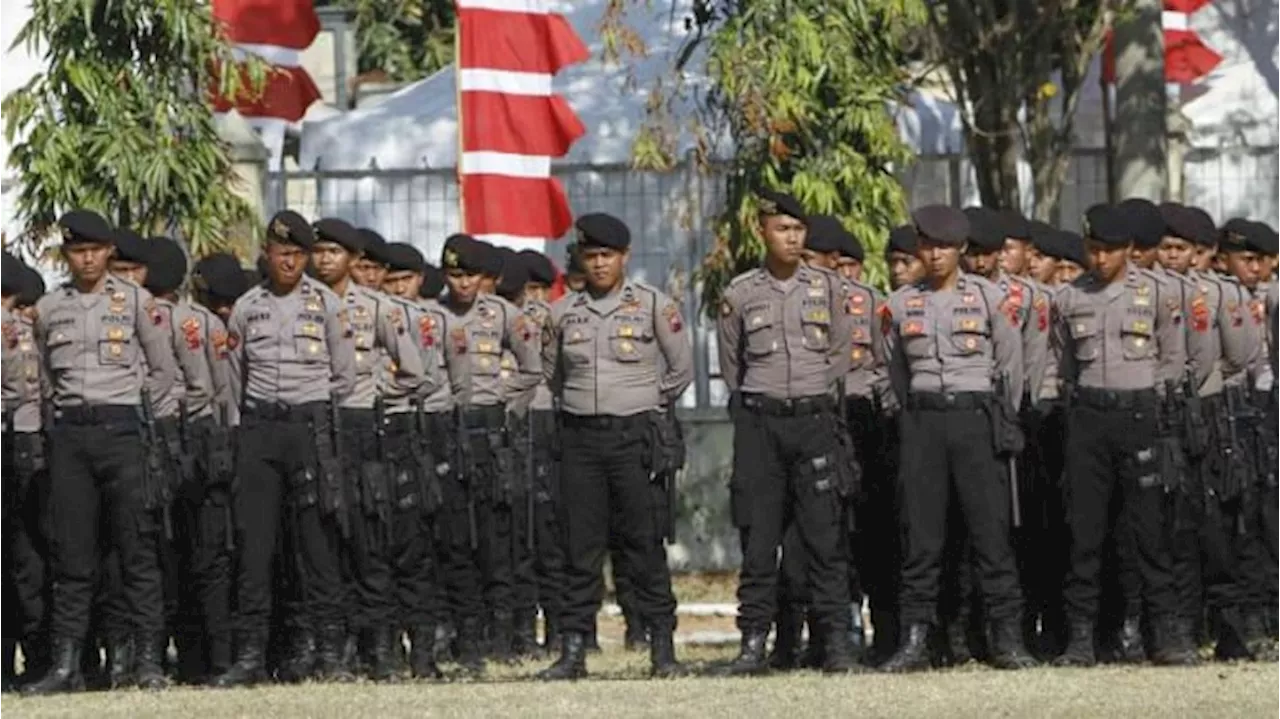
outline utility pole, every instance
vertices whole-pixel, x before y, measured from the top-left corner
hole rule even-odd
[[[1139,197],[1158,203],[1166,197],[1167,142],[1166,133],[1166,88],[1164,76],[1164,44],[1161,0],[1135,0],[1126,18],[1115,27],[1116,84],[1115,143],[1116,199]]]

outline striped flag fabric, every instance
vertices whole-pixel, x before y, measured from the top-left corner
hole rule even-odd
[[[245,117],[277,121],[280,125],[301,120],[310,106],[322,96],[307,70],[301,66],[301,53],[311,45],[320,31],[320,22],[311,0],[213,0],[213,14],[240,59],[255,54],[271,67],[260,97],[232,99],[216,95],[213,101],[215,112],[225,112],[234,109]]]
[[[549,0],[457,0],[457,76],[460,144],[459,178],[463,208],[463,230],[477,237],[506,244],[516,241],[544,241],[560,237],[572,226],[572,214],[562,186],[551,174],[551,158],[565,156],[573,143],[585,133],[585,128],[564,98],[552,91],[553,78],[561,69],[589,58],[588,50],[564,17],[549,10]]]

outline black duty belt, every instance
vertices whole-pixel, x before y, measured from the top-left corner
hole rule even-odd
[[[376,417],[375,411],[370,408],[339,408],[339,416],[344,426],[357,427],[368,425],[373,425]]]
[[[318,401],[292,405],[281,402],[267,402],[255,400],[248,400],[243,410],[244,417],[259,420],[281,422],[294,422],[309,421],[319,414],[327,412],[328,403],[324,401]]]
[[[779,399],[756,394],[742,394],[741,399],[743,407],[753,412],[775,416],[803,416],[834,412],[836,408],[836,402],[834,398],[828,395],[821,395],[783,399]]]
[[[1072,403],[1100,410],[1117,410],[1154,409],[1158,401],[1157,395],[1154,389],[1120,390],[1115,390],[1085,387],[1077,387],[1072,396]]]
[[[994,395],[989,392],[978,392],[919,392],[909,394],[905,404],[907,409],[914,410],[942,411],[955,410],[960,411],[980,409],[985,408],[993,399]]]
[[[123,423],[136,423],[141,421],[141,407],[128,405],[78,405],[55,408],[53,415],[55,424],[80,425]]]
[[[562,421],[565,427],[610,431],[623,431],[648,422],[650,417],[648,412],[625,416],[609,415],[576,415],[562,412]]]
[[[470,428],[484,428],[505,426],[506,416],[505,406],[501,404],[473,406],[460,410],[463,426]]]

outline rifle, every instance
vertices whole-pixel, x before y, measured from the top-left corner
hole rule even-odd
[[[1013,408],[1013,402],[1009,394],[1008,372],[1003,372],[995,379],[994,386],[995,393],[994,424],[995,441],[998,454],[1004,454],[1009,481],[1010,491],[1011,519],[1013,528],[1017,529],[1022,527],[1021,501],[1017,460],[1018,455],[1025,444],[1025,440],[1017,423],[1017,414]]]
[[[455,409],[456,419],[455,428],[456,436],[455,451],[457,455],[456,470],[459,484],[466,493],[467,516],[470,548],[474,551],[478,549],[478,532],[476,516],[475,495],[471,474],[470,449],[468,431],[465,419],[465,408],[458,405]]]
[[[845,380],[842,378],[836,381],[835,415],[836,423],[836,471],[840,481],[840,489],[845,500],[844,512],[847,532],[852,533],[856,531],[856,519],[855,502],[860,491],[861,469],[854,446],[846,412]]]
[[[413,404],[415,435],[411,440],[411,446],[419,461],[418,481],[423,509],[428,515],[435,512],[443,503],[440,491],[438,476],[448,471],[448,463],[442,463],[443,469],[435,464],[433,457],[429,439],[432,435],[421,398],[414,398]]]
[[[1224,408],[1226,431],[1219,433],[1220,450],[1223,458],[1222,485],[1220,489],[1220,499],[1224,501],[1239,498],[1243,504],[1247,499],[1247,492],[1252,468],[1240,442],[1238,422],[1242,416],[1247,416],[1248,410],[1241,406],[1241,388],[1226,387],[1223,392],[1225,401]],[[1245,531],[1244,512],[1237,512],[1237,535],[1243,535]]]
[[[375,468],[362,467],[361,478],[372,509],[376,510],[388,542],[392,533],[391,524],[390,492],[388,488],[386,441],[386,418],[384,398],[378,391],[375,395],[373,408],[374,414]]]
[[[1202,457],[1208,449],[1208,429],[1204,420],[1202,402],[1195,384],[1193,374],[1188,370],[1184,375],[1182,384],[1184,399],[1182,428],[1186,450],[1191,457],[1198,458]]]
[[[157,431],[149,389],[144,386],[141,391],[141,410],[145,460],[143,471],[142,496],[145,508],[151,510],[160,509],[165,539],[172,540],[172,524],[169,504],[171,497],[163,454],[163,443]]]
[[[230,460],[227,497],[223,507],[224,531],[224,549],[228,552],[233,552],[235,548],[234,533],[233,500],[234,501],[231,483],[234,478],[235,466],[234,455]],[[232,429],[229,425],[229,406],[225,403],[218,403],[219,420],[217,427],[211,428],[212,432],[221,432],[230,440]],[[233,456],[236,450],[236,444],[228,440],[228,449]]]

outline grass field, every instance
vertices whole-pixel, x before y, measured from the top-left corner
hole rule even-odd
[[[176,689],[161,693],[128,692],[83,694],[34,699],[7,696],[0,700],[0,711],[11,717],[178,717],[182,719],[221,719],[235,717],[567,717],[731,717],[741,719],[760,717],[896,717],[1164,717],[1276,717],[1278,667],[1264,664],[1208,665],[1193,669],[1101,668],[1090,670],[1043,669],[1013,673],[971,668],[904,676],[864,675],[829,677],[809,672],[750,679],[689,678],[669,681],[644,681],[647,657],[613,650],[588,659],[595,678],[565,685],[523,681],[545,664],[541,662],[514,667],[493,667],[488,682],[277,686],[231,691]],[[732,647],[707,647],[683,651],[682,658],[696,666],[732,657]]]

